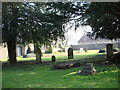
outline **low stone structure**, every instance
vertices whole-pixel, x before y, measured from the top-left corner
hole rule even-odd
[[[60,62],[52,66],[54,69],[64,69],[72,67],[79,67],[80,66],[80,62],[78,61],[72,61],[68,62]]]
[[[92,75],[96,73],[96,69],[93,67],[93,63],[86,63],[84,67],[83,66],[83,70],[81,70],[77,73],[79,74],[84,75]]]

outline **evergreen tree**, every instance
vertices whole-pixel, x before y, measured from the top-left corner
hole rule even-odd
[[[47,9],[49,3],[29,3],[7,2],[3,2],[3,14],[2,12],[3,18],[3,42],[7,42],[8,51],[9,59],[9,60],[11,64],[16,63],[16,44],[18,43],[25,44],[33,42],[33,43],[37,43],[40,45],[45,44],[49,44],[53,41],[51,40],[57,40],[58,37],[63,38],[65,30],[64,31],[63,26],[65,22],[67,19],[67,17],[63,15],[59,11],[58,13],[55,11],[58,11],[57,8],[53,10],[54,12],[51,11]]]

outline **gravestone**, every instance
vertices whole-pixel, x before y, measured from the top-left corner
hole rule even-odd
[[[41,49],[39,47],[36,51],[36,60],[37,62],[41,62]]]
[[[92,75],[96,73],[96,69],[93,67],[93,63],[86,63],[82,71],[81,69],[78,73],[78,74],[85,75]]]
[[[56,58],[53,54],[52,58],[52,62],[55,62],[56,60]]]
[[[74,49],[70,48],[68,50],[68,59],[73,59],[73,50]]]
[[[113,55],[113,44],[107,44],[106,46],[107,54],[107,58],[110,59]]]
[[[80,53],[84,51],[84,48],[80,48],[79,53],[80,51]]]

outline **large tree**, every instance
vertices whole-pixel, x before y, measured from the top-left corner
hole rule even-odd
[[[59,36],[59,38],[63,38],[65,30],[63,29],[63,25],[66,21],[68,17],[67,15],[66,17],[64,13],[59,11],[59,9],[55,7],[51,7],[52,3],[19,3],[7,2],[5,3],[4,1],[3,6],[3,14],[2,12],[3,18],[3,42],[7,42],[8,51],[9,59],[9,60],[11,64],[16,63],[16,44],[19,43],[28,43],[32,42],[42,44],[49,44],[53,41],[51,40],[57,40]],[[65,6],[61,7],[64,8],[64,7]],[[52,12],[51,10],[52,8]]]

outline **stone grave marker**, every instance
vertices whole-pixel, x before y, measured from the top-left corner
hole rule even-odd
[[[52,62],[55,62],[56,60],[56,58],[53,54],[52,56]]]
[[[39,47],[36,51],[36,60],[37,62],[41,62],[41,49]]]
[[[96,73],[96,69],[93,67],[93,63],[86,63],[84,67],[83,66],[83,70],[81,70],[77,73],[79,74],[84,75],[92,75]]]
[[[73,50],[74,49],[70,48],[68,50],[68,59],[73,59]]]
[[[107,44],[106,46],[107,54],[107,58],[110,59],[113,55],[113,44]]]

